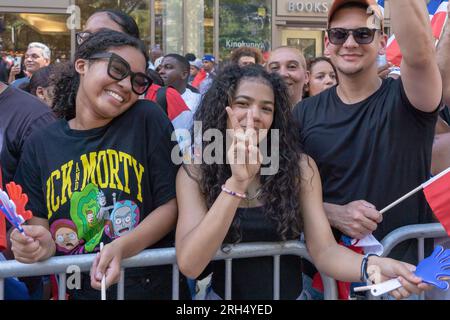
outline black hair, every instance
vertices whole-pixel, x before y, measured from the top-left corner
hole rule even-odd
[[[150,69],[147,69],[147,74],[151,79],[154,82],[152,83],[160,86],[164,86],[164,82],[159,74],[159,73],[154,70]]]
[[[187,53],[186,55],[185,53],[185,58],[190,62],[192,62],[196,60],[196,58],[195,54],[191,53]]]
[[[30,80],[26,86],[20,89],[22,89],[30,93],[31,94],[36,96],[36,92],[38,87],[46,88],[52,85],[52,74],[54,69],[54,65],[50,65],[41,68],[34,73],[30,79]]]
[[[95,33],[81,44],[77,49],[74,60],[75,62],[79,59],[88,59],[95,54],[105,52],[112,48],[131,46],[141,51],[147,64],[148,58],[145,46],[141,40],[124,33],[111,30],[103,30]],[[57,79],[55,79],[55,94],[52,108],[59,117],[69,120],[75,117],[76,107],[76,96],[78,91],[80,80],[79,74],[75,71],[74,63],[68,63],[69,65],[66,69],[59,73]]]
[[[140,34],[138,26],[134,19],[130,16],[122,11],[114,9],[102,9],[95,11],[91,16],[91,17],[97,13],[106,13],[109,17],[112,20],[116,23],[122,28],[125,33],[129,35],[139,39],[140,38]]]
[[[202,121],[202,134],[210,129],[217,129],[226,137],[227,121],[226,108],[234,98],[239,85],[244,80],[256,81],[267,85],[273,90],[275,106],[273,122],[270,129],[279,129],[279,171],[273,175],[261,176],[261,192],[259,198],[263,202],[266,216],[276,222],[279,236],[283,240],[296,238],[304,227],[300,213],[299,195],[301,174],[299,165],[302,154],[300,143],[299,131],[293,118],[286,85],[281,77],[275,73],[269,74],[261,65],[251,65],[241,68],[237,65],[232,64],[223,69],[216,77],[211,87],[204,96],[200,105],[194,117],[194,121]],[[206,207],[210,209],[221,192],[221,187],[231,175],[231,169],[229,165],[216,163],[210,164],[203,163],[198,166],[198,174],[186,167],[187,173],[197,181],[206,200]],[[239,218],[235,218],[226,239],[227,242],[239,242],[241,239]],[[215,141],[202,141],[202,150]],[[198,141],[192,129],[192,141]],[[271,136],[270,131],[267,137],[269,148]],[[224,152],[222,163],[228,163]],[[223,146],[226,151],[226,141]]]
[[[184,70],[185,71],[189,74],[190,72],[190,64],[188,60],[184,57],[178,54],[172,53],[164,56],[164,58],[169,57],[173,58],[179,62]]]

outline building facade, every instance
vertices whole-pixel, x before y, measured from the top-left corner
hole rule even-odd
[[[282,45],[295,46],[302,50],[307,57],[322,55],[327,16],[332,0],[113,0],[0,0],[0,35],[4,50],[9,51],[24,52],[28,43],[32,41],[39,41],[47,44],[51,47],[54,59],[68,59],[73,53],[75,46],[75,33],[82,28],[88,17],[97,9],[106,8],[120,9],[131,15],[138,23],[142,39],[149,45],[159,45],[165,53],[175,52],[182,54],[190,52],[200,56],[206,53],[211,53],[223,60],[227,58],[232,50],[241,46],[254,46],[265,52]],[[386,9],[385,16],[386,31],[389,31],[389,13]]]

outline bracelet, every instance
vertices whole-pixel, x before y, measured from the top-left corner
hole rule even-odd
[[[361,264],[361,272],[360,270],[361,275],[360,278],[361,282],[367,283],[369,280],[369,276],[367,271],[368,261],[369,257],[374,256],[378,256],[378,255],[373,253],[369,253],[364,256],[364,257]]]
[[[227,186],[223,185],[222,184],[221,190],[222,188],[222,191],[232,196],[237,197],[242,199],[246,199],[247,197],[247,196],[244,192],[244,194],[236,192],[233,191],[225,187]]]

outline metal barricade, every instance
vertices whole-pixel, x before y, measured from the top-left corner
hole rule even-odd
[[[280,300],[280,255],[296,255],[312,261],[303,242],[295,241],[273,243],[252,243],[233,245],[228,252],[219,251],[214,260],[225,260],[225,299],[230,301],[232,288],[232,259],[272,256],[274,260],[273,293],[274,300]],[[59,278],[59,299],[65,299],[66,293],[66,278],[68,268],[75,265],[80,272],[86,272],[90,269],[96,254],[83,254],[85,255],[54,257],[44,262],[33,264],[23,264],[16,261],[8,261],[0,262],[0,300],[4,300],[4,279],[10,277],[16,277],[39,276],[51,274],[57,274]],[[173,270],[172,287],[172,299],[177,300],[179,296],[179,271],[176,263],[175,248],[145,250],[134,257],[122,261],[122,268],[117,290],[117,300],[124,300],[124,281],[126,268],[166,265],[172,265]],[[418,256],[421,261],[424,257],[424,240],[428,238],[436,238],[448,236],[446,232],[440,223],[407,226],[394,230],[381,241],[384,247],[383,256],[387,256],[395,246],[406,240],[418,239]],[[324,286],[324,295],[326,300],[337,300],[337,288],[335,280],[321,274]]]
[[[280,256],[285,255],[292,255],[299,256],[311,261],[311,259],[303,242],[295,241],[286,241],[288,242],[266,243],[253,243],[241,244],[230,246],[230,250],[226,252],[219,251],[214,260],[225,260],[226,269],[225,300],[232,300],[231,291],[232,278],[231,280],[232,260],[236,259],[273,256],[274,262],[274,274],[273,279],[274,287],[273,294],[274,300],[279,300],[280,294]],[[52,274],[57,274],[59,278],[59,299],[64,301],[66,294],[66,276],[68,268],[75,265],[81,273],[89,271],[96,254],[85,254],[83,255],[54,257],[46,261],[34,264],[23,264],[13,260],[11,261],[0,262],[0,300],[4,300],[4,279],[10,277],[17,277],[40,276]],[[135,256],[122,261],[122,268],[120,278],[117,289],[117,300],[124,300],[124,281],[125,271],[127,268],[151,266],[166,265],[172,265],[173,269],[172,288],[172,298],[176,301],[179,297],[179,271],[176,262],[175,248],[166,248],[162,249],[154,249],[146,250]],[[324,286],[324,295],[327,300],[337,300],[337,288],[335,280],[324,275],[321,275]]]

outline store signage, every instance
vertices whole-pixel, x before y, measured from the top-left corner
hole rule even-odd
[[[312,13],[328,13],[329,8],[329,4],[326,2],[307,2],[309,1],[297,2],[292,1],[288,2],[288,12],[300,12],[305,13],[303,12]]]
[[[295,1],[291,0],[277,0],[277,16],[296,16],[317,17],[321,17],[327,15],[331,6],[332,0],[299,0]]]
[[[266,50],[266,44],[263,42],[248,42],[243,40],[239,40],[223,39],[224,40],[225,48],[230,49],[238,48],[241,47],[245,46],[246,47],[250,47],[257,48],[263,51]]]

